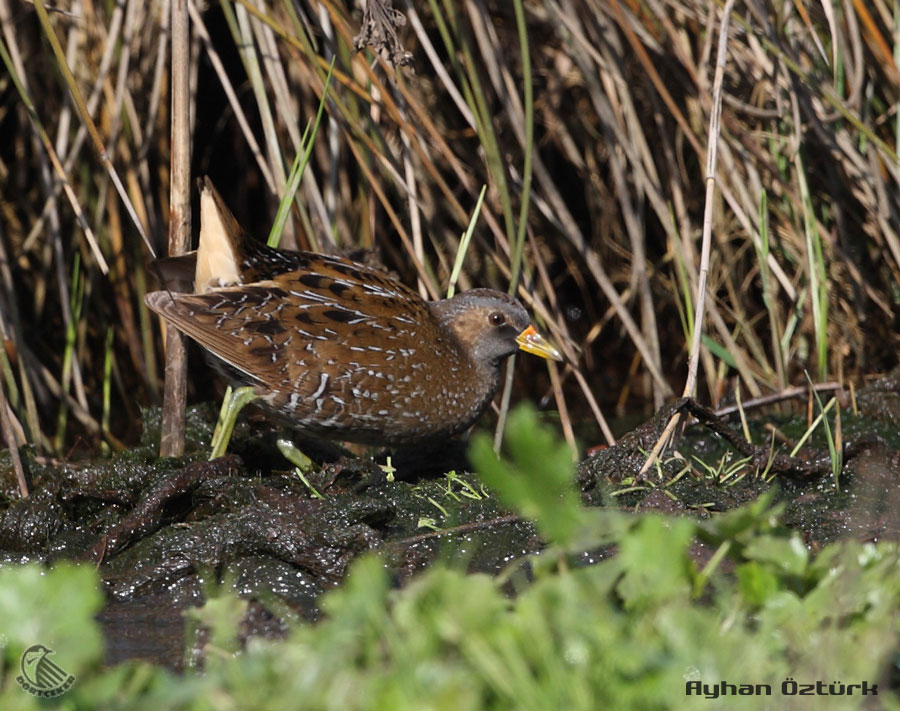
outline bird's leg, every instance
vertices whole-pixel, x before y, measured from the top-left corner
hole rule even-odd
[[[312,460],[304,453],[291,441],[285,438],[279,438],[276,442],[277,447],[284,457],[295,466],[297,476],[301,481],[309,490],[314,498],[324,498],[306,478],[306,473],[312,470],[314,467]]]
[[[219,417],[212,439],[212,449],[209,460],[224,456],[232,435],[238,413],[248,404],[257,398],[254,388],[250,386],[241,387],[234,390],[229,386],[226,391]]]

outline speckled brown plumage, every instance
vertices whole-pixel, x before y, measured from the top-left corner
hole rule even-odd
[[[203,185],[200,255],[176,260],[182,262],[202,262],[226,267],[196,270],[195,294],[156,291],[146,296],[147,305],[222,361],[231,377],[244,385],[252,385],[264,404],[302,430],[338,440],[392,445],[441,440],[468,428],[492,399],[499,384],[501,362],[519,347],[547,358],[559,356],[530,326],[528,314],[518,301],[500,292],[477,288],[445,300],[426,302],[415,292],[383,272],[337,257],[267,248],[247,238],[208,181]],[[221,244],[216,248],[206,223],[213,223],[218,212]],[[212,249],[224,249],[227,258],[209,258]]]

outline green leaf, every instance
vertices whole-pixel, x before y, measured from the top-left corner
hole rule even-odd
[[[208,599],[202,607],[187,609],[184,614],[188,627],[194,626],[193,634],[188,635],[189,639],[196,639],[200,628],[207,630],[208,634],[205,644],[233,654],[240,650],[240,641],[237,634],[241,623],[247,614],[248,601],[240,599],[230,584],[224,584],[215,591],[215,596]]]
[[[617,589],[628,607],[644,607],[688,592],[691,588],[693,573],[688,553],[688,548],[696,529],[694,522],[684,519],[647,514],[622,542],[616,559],[623,570],[624,576]]]
[[[699,522],[699,527],[713,542],[717,543],[727,539],[742,541],[748,540],[754,535],[775,530],[779,524],[779,518],[784,508],[784,504],[771,505],[777,491],[774,486],[753,501],[738,508],[723,513],[708,521]]]
[[[780,589],[779,579],[771,569],[757,562],[749,562],[739,566],[736,571],[738,579],[740,591],[747,603],[752,606],[761,606]]]
[[[571,543],[582,519],[580,503],[573,484],[574,471],[569,451],[565,443],[556,438],[550,430],[540,425],[536,411],[528,406],[521,406],[510,413],[506,433],[506,445],[511,459],[499,459],[493,451],[490,437],[483,433],[476,434],[470,449],[470,459],[484,481],[495,490],[502,501],[526,518],[534,520],[541,534],[547,541],[566,547]]]
[[[744,551],[745,557],[752,560],[769,563],[782,573],[799,576],[805,572],[809,558],[809,553],[799,536],[795,534],[787,538],[765,535],[755,537],[746,547]]]
[[[4,565],[0,572],[0,629],[5,643],[0,649],[9,668],[18,669],[21,654],[30,646],[39,644],[54,650],[53,661],[68,672],[78,676],[82,670],[92,665],[101,658],[103,649],[101,632],[92,619],[102,606],[103,600],[95,568],[90,565],[76,565],[66,562],[49,569],[38,564]]]

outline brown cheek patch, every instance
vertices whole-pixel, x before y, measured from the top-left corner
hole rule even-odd
[[[470,310],[457,315],[450,323],[451,328],[459,339],[466,343],[472,342],[476,336],[482,332],[489,326],[488,315],[487,311],[479,308]]]

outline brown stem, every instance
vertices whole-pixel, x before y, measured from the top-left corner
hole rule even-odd
[[[189,21],[187,0],[173,0],[171,8],[172,42],[172,98],[169,256],[182,255],[189,250],[191,217],[190,198],[190,171],[191,153],[190,140]],[[173,327],[167,325],[165,378],[160,456],[179,456],[184,451],[184,437],[187,363],[184,337]]]

